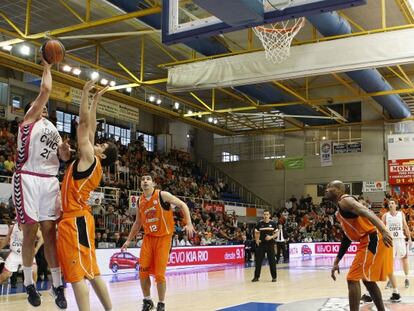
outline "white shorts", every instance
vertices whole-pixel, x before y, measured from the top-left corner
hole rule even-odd
[[[5,269],[10,272],[16,272],[22,269],[23,264],[22,259],[22,255],[15,252],[10,252],[5,262],[4,269]],[[36,262],[34,258],[33,265],[36,265]]]
[[[48,220],[57,220],[60,216],[61,200],[60,195],[59,182],[56,177],[42,177],[25,174],[19,174],[15,173],[13,177],[13,201],[16,211],[17,220],[19,224],[32,224]]]
[[[407,246],[404,238],[397,238],[393,240],[393,257],[396,258],[401,259],[407,256]]]

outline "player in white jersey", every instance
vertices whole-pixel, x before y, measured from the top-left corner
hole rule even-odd
[[[10,227],[8,235],[0,241],[0,249],[4,248],[6,245],[10,245],[10,252],[7,257],[5,263],[4,267],[0,275],[0,284],[7,280],[11,276],[13,272],[19,271],[23,264],[21,250],[22,252],[23,238],[23,233],[19,227],[17,223]],[[36,235],[37,241],[34,251],[35,255],[43,243],[43,239],[40,230],[38,230]],[[37,276],[37,268],[36,263],[37,262],[33,261],[33,278],[36,282]]]
[[[67,305],[62,284],[61,273],[56,253],[56,226],[55,221],[58,217],[57,213],[60,209],[59,183],[57,177],[59,166],[59,157],[63,160],[69,160],[71,151],[67,142],[63,143],[58,131],[54,125],[47,119],[48,113],[46,106],[52,87],[51,65],[42,59],[44,68],[38,97],[31,103],[19,128],[16,170],[13,176],[13,201],[16,208],[17,221],[21,226],[23,233],[22,255],[23,259],[23,270],[25,278],[24,284],[26,288],[29,303],[34,306],[39,306],[41,302],[40,296],[35,287],[32,277],[32,265],[34,256],[33,252],[38,224],[40,225],[44,240],[45,257],[51,270],[53,282],[51,293],[54,297],[56,305],[62,309],[66,309]]]
[[[397,211],[397,204],[394,199],[390,199],[388,203],[389,211],[382,216],[382,220],[392,234],[393,238],[394,260],[397,259],[401,260],[403,265],[403,269],[405,274],[405,287],[408,288],[409,286],[409,281],[407,277],[409,272],[408,256],[407,247],[405,239],[408,238],[409,245],[411,245],[411,238],[409,229],[404,215],[401,211]],[[389,277],[389,281],[387,285],[387,289],[391,285],[393,289],[393,293],[391,299],[393,301],[400,301],[400,296],[397,288],[397,284],[396,279],[393,272]]]

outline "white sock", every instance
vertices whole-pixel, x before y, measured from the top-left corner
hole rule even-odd
[[[24,280],[24,286],[26,286],[26,287],[32,284],[34,284],[33,277],[33,270],[32,266],[28,267],[23,266]]]
[[[145,299],[143,300],[151,300],[151,296],[147,296],[143,298]]]
[[[159,300],[159,304],[160,303],[164,304],[164,301]]]
[[[394,288],[393,291],[393,293],[399,294],[399,292],[397,288]]]
[[[53,286],[56,288],[63,285],[61,275],[61,268],[59,267],[55,268],[52,268],[50,269],[52,277],[53,282]]]

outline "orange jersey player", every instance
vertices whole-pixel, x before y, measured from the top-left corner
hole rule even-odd
[[[340,223],[345,234],[342,240],[341,246],[331,271],[331,277],[336,280],[335,272],[339,272],[339,263],[346,252],[352,241],[359,243],[356,255],[347,276],[349,295],[349,303],[350,311],[355,311],[359,310],[360,299],[361,295],[360,281],[362,280],[370,294],[378,311],[385,311],[385,308],[380,290],[376,282],[385,280],[393,272],[393,257],[392,238],[391,234],[382,221],[370,210],[364,206],[353,197],[345,194],[345,185],[340,181],[334,181],[328,184],[326,191],[326,196],[329,200],[338,204],[338,209],[336,216]]]
[[[94,87],[94,81],[89,81],[85,84],[82,94],[79,115],[79,124],[77,130],[78,158],[67,168],[62,186],[62,202],[63,214],[58,226],[57,251],[65,280],[72,284],[77,304],[80,311],[90,311],[89,292],[85,279],[89,280],[106,311],[112,310],[112,304],[105,283],[100,277],[100,272],[97,264],[95,250],[95,226],[90,207],[87,202],[91,191],[95,190],[99,185],[103,174],[102,167],[112,165],[117,159],[118,154],[117,147],[112,143],[94,144],[94,140],[96,128],[96,108],[101,96],[108,90],[105,88],[95,94],[90,109],[88,107],[88,98],[90,90]]]
[[[148,175],[141,176],[141,187],[144,193],[140,196],[136,219],[127,240],[121,250],[126,249],[131,241],[137,234],[142,225],[144,229],[144,237],[140,255],[140,280],[144,298],[142,311],[148,311],[154,309],[154,304],[151,299],[150,292],[151,283],[149,275],[154,275],[157,285],[158,295],[159,301],[157,307],[157,311],[165,311],[165,303],[166,283],[165,276],[174,230],[174,224],[173,211],[170,204],[179,207],[183,211],[185,224],[184,229],[190,237],[195,232],[192,224],[189,210],[186,204],[182,201],[168,192],[156,190],[152,176]]]

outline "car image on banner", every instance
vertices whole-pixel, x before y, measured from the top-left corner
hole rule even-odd
[[[244,264],[245,260],[245,245],[224,245],[222,246],[216,246],[178,247],[173,247],[171,250],[167,269],[171,269],[178,268],[198,266],[203,267],[208,266],[228,264]],[[102,275],[110,275],[116,273],[127,273],[139,271],[139,260],[141,248],[129,248],[128,251],[122,252],[118,249],[97,249],[96,254],[97,262]]]
[[[139,272],[139,258],[128,252],[115,252],[110,258],[109,263],[109,267],[112,271],[113,273],[117,273],[119,269],[134,269]]]

